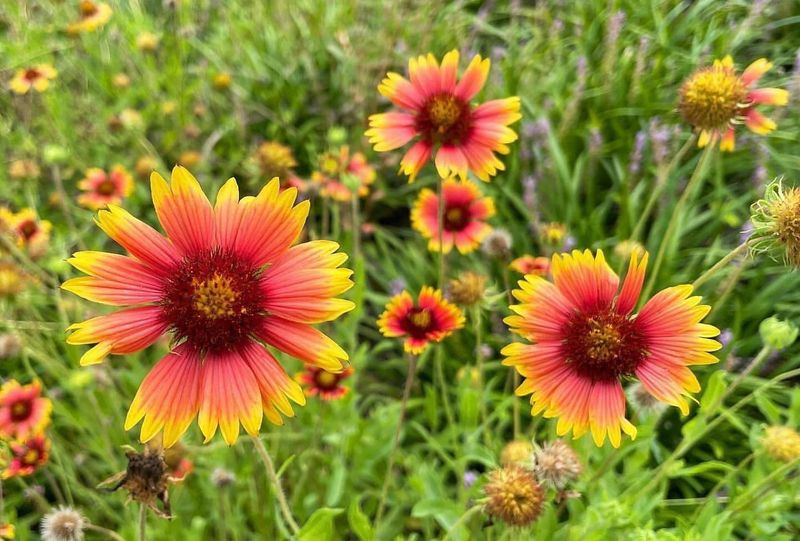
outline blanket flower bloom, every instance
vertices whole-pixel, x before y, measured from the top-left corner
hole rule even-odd
[[[553,283],[533,274],[526,275],[513,295],[521,303],[510,307],[516,314],[505,319],[511,330],[533,343],[514,343],[503,348],[504,364],[515,367],[525,379],[516,392],[520,396],[531,393],[532,414],[559,418],[556,431],[560,437],[571,429],[576,439],[590,429],[596,445],[601,446],[607,436],[615,448],[620,445],[622,431],[634,438],[637,430],[625,417],[626,402],[621,379],[636,376],[649,393],[659,401],[678,407],[684,415],[688,413],[688,405],[684,397],[700,391],[700,386],[689,366],[718,362],[711,353],[722,346],[711,338],[719,334],[718,328],[700,322],[711,311],[709,306],[700,304],[700,296],[692,296],[691,285],[681,285],[664,289],[648,300],[636,315],[631,314],[639,300],[647,263],[647,255],[632,254],[627,276],[619,290],[619,278],[605,261],[602,251],[593,254],[587,250],[553,256],[551,268]]]
[[[413,139],[418,138],[402,159],[400,169],[412,183],[416,176],[435,151],[434,162],[441,179],[456,175],[465,180],[469,169],[482,180],[486,181],[506,168],[494,153],[509,154],[508,145],[517,139],[517,135],[509,126],[520,119],[520,99],[516,97],[493,100],[474,107],[471,101],[485,85],[491,61],[475,55],[459,80],[458,76],[459,52],[454,50],[445,55],[440,65],[432,54],[410,59],[408,69],[409,79],[391,71],[378,87],[379,92],[403,111],[370,115],[369,128],[365,134],[378,152],[389,151],[402,147]]]
[[[0,390],[0,438],[20,438],[43,431],[49,423],[52,409],[52,404],[49,399],[41,396],[41,384],[37,381],[27,385],[21,385],[14,379],[5,382]]]
[[[61,287],[89,300],[127,308],[70,326],[69,344],[96,344],[81,357],[81,365],[100,363],[108,354],[129,354],[151,345],[166,332],[172,333],[174,347],[145,377],[134,399],[124,424],[128,430],[144,419],[140,439],[146,443],[162,431],[164,447],[173,446],[196,417],[207,442],[219,427],[226,443],[233,444],[239,435],[239,422],[251,436],[258,433],[264,415],[274,424],[282,424],[282,415],[294,415],[289,399],[301,405],[305,402],[301,387],[288,375],[262,342],[312,365],[340,372],[348,355],[330,338],[310,325],[333,320],[354,307],[352,302],[335,297],[352,287],[350,269],[339,268],[347,258],[334,242],[319,240],[297,244],[310,208],[307,201],[294,205],[297,193],[293,188],[280,191],[278,178],[274,178],[254,197],[240,199],[236,179],[229,179],[218,192],[213,207],[195,178],[180,165],[173,170],[170,185],[157,172],[151,175],[152,199],[167,238],[114,204],[98,213],[97,225],[130,254],[126,256],[92,251],[77,252],[69,263],[90,276],[69,279]]]
[[[541,276],[545,276],[549,273],[550,267],[550,259],[542,256],[537,257],[526,254],[511,261],[509,265],[509,269],[522,274],[533,274]]]
[[[484,221],[496,213],[492,197],[482,197],[478,187],[474,182],[449,179],[442,182],[442,191],[444,201],[442,243],[444,252],[449,253],[454,245],[460,253],[465,254],[477,249],[493,228]],[[440,251],[439,214],[439,195],[427,188],[420,191],[411,213],[412,226],[428,240],[429,250],[436,252]]]
[[[5,217],[2,221],[5,223],[4,228],[9,228],[15,238],[17,247],[26,251],[31,258],[36,259],[44,254],[47,250],[49,243],[52,226],[51,222],[39,219],[35,210],[30,208],[24,208],[18,212],[9,214],[4,213]]]
[[[408,292],[404,291],[390,300],[378,321],[379,329],[384,336],[391,337],[405,337],[404,346],[405,351],[415,355],[420,353],[432,342],[440,342],[454,331],[463,327],[465,319],[460,309],[443,298],[442,292],[426,285],[421,291],[416,305]]]
[[[32,88],[37,92],[44,92],[49,86],[51,81],[57,77],[57,71],[49,64],[39,64],[24,69],[18,70],[12,79],[9,84],[10,89],[15,93],[20,95],[25,94]]]
[[[33,474],[48,461],[51,442],[44,434],[40,433],[20,440],[16,440],[9,443],[10,457],[6,467],[0,476],[3,480],[18,476],[27,476]]]
[[[104,26],[110,19],[113,13],[112,9],[108,4],[100,2],[94,2],[91,0],[82,0],[79,4],[79,19],[72,23],[67,28],[68,34],[73,35],[84,33],[92,32]]]
[[[85,192],[78,197],[78,203],[82,206],[93,210],[97,210],[105,207],[109,204],[119,204],[125,198],[129,196],[133,189],[133,178],[122,165],[115,165],[107,174],[102,168],[91,168],[87,170],[84,178],[78,184],[78,188]]]
[[[297,375],[297,379],[306,389],[306,393],[311,396],[318,396],[322,399],[327,401],[340,399],[347,395],[349,388],[341,383],[353,374],[353,368],[349,366],[341,372],[337,373],[327,371],[318,367],[307,366],[304,372]]]
[[[753,62],[739,75],[735,68],[730,54],[721,60],[715,60],[712,66],[702,68],[694,72],[681,86],[680,93],[679,110],[684,119],[699,132],[698,147],[703,147],[720,141],[720,151],[731,151],[735,150],[735,125],[743,122],[753,132],[760,135],[768,134],[776,128],[776,122],[762,115],[755,107],[759,105],[785,106],[788,102],[789,94],[785,89],[771,88],[755,88],[756,83],[773,65],[763,58]]]

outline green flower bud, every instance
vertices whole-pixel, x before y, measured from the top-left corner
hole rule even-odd
[[[798,327],[790,321],[783,321],[775,316],[763,320],[759,327],[759,331],[764,344],[775,349],[783,349],[794,343],[798,335]]]

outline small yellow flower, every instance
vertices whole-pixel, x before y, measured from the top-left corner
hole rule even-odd
[[[624,261],[629,260],[634,253],[641,259],[644,255],[646,251],[643,245],[637,241],[633,240],[623,240],[616,245],[613,250],[616,257]]]
[[[186,168],[191,168],[195,166],[201,162],[202,156],[200,152],[193,150],[188,150],[181,153],[178,159],[178,164]]]
[[[130,78],[124,73],[121,72],[116,74],[112,77],[112,85],[116,88],[127,88],[130,84]]]
[[[762,135],[773,131],[776,126],[775,122],[756,111],[756,105],[786,106],[789,96],[786,90],[774,88],[754,88],[755,84],[773,65],[764,58],[755,61],[740,74],[735,69],[732,57],[729,55],[721,60],[715,60],[712,66],[701,68],[688,77],[682,85],[680,91],[679,110],[685,121],[699,132],[698,146],[703,147],[720,141],[720,151],[733,151],[735,147],[734,126],[743,122],[753,132]]]
[[[532,460],[534,449],[533,444],[528,440],[513,440],[505,445],[501,452],[500,461],[502,465],[506,466],[515,464],[529,468],[532,464]]]
[[[20,95],[25,94],[32,88],[39,93],[43,92],[49,87],[50,81],[57,77],[57,71],[49,64],[39,64],[31,67],[18,70],[9,84],[10,89],[15,93]]]
[[[800,457],[800,434],[795,430],[787,426],[771,426],[766,428],[765,432],[762,438],[761,442],[765,450],[770,457],[778,461],[785,462],[790,462]]]
[[[149,178],[150,174],[158,167],[158,161],[153,157],[148,155],[144,155],[139,158],[136,162],[134,168],[135,172],[137,176],[144,179]]]
[[[212,80],[213,87],[218,90],[225,90],[229,88],[232,82],[232,76],[227,72],[220,72],[215,74]]]
[[[68,34],[73,35],[84,33],[92,32],[105,25],[110,19],[113,12],[110,6],[105,3],[96,3],[90,0],[82,0],[79,5],[79,19],[68,26],[67,29]]]
[[[542,242],[551,247],[559,247],[562,245],[567,234],[567,229],[565,225],[557,222],[550,222],[542,225],[540,229],[540,235]]]
[[[141,51],[147,53],[151,53],[157,51],[160,40],[160,37],[150,32],[141,32],[136,37],[135,43],[137,48]]]
[[[40,173],[40,169],[38,165],[34,160],[26,159],[17,159],[19,160],[14,160],[9,164],[8,171],[9,176],[14,179],[34,179],[39,177]]]
[[[259,146],[255,154],[255,158],[263,177],[268,178],[277,177],[284,182],[292,173],[293,168],[297,166],[297,162],[294,157],[291,149],[283,144],[273,141],[266,141]]]

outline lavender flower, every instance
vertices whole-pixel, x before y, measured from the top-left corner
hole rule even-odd
[[[628,168],[630,173],[633,175],[638,175],[641,169],[641,163],[643,158],[644,150],[647,139],[647,134],[641,130],[637,132],[635,139],[635,144],[631,156]]]

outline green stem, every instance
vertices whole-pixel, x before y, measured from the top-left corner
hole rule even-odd
[[[400,413],[397,426],[394,435],[392,448],[390,452],[389,459],[381,490],[381,494],[375,520],[375,529],[377,529],[384,512],[392,477],[392,472],[396,458],[396,454],[399,447],[403,425],[406,417],[408,402],[415,378],[417,366],[417,359],[416,355],[411,355],[400,407]]]
[[[446,541],[455,535],[455,534],[460,527],[464,525],[476,514],[481,511],[482,507],[478,505],[472,507],[462,514],[459,518],[447,532],[445,536],[442,541]]]
[[[484,441],[488,446],[491,432],[487,430],[486,422],[488,417],[486,390],[484,376],[484,359],[481,351],[482,343],[481,314],[481,309],[479,304],[472,307],[472,313],[473,325],[476,343],[475,348],[475,353],[477,361],[480,412],[481,420],[481,426],[483,427]]]
[[[714,145],[709,144],[702,153],[691,177],[674,208],[666,229],[662,237],[657,254],[648,283],[641,297],[647,299],[657,280],[666,252],[672,241],[673,237],[679,233],[679,227],[685,208],[689,201],[690,196],[694,194],[704,178],[707,163],[712,155],[715,147]]]
[[[710,490],[702,503],[696,510],[692,517],[691,521],[695,522],[702,511],[711,501],[715,499],[715,494],[738,472],[742,470],[748,463],[754,459],[755,455],[751,453],[737,464],[736,468],[732,470],[726,475]]]
[[[781,479],[796,466],[800,465],[800,458],[799,456],[781,467],[775,470],[768,475],[757,484],[749,489],[735,500],[730,508],[730,513],[735,513],[750,506],[757,497],[777,479]]]
[[[690,137],[675,155],[666,167],[660,169],[657,175],[656,183],[647,202],[642,214],[638,220],[630,237],[633,240],[638,240],[644,226],[649,219],[655,205],[664,189],[668,178],[686,153],[694,144],[696,140],[695,137]]]
[[[125,541],[123,537],[111,530],[91,523],[85,523],[83,527],[87,530],[94,531],[102,534],[116,541]]]
[[[280,481],[275,469],[274,464],[262,440],[256,436],[252,436],[251,438],[264,465],[267,475],[271,482],[283,517],[293,534],[297,534],[300,529],[292,514]]]
[[[692,287],[696,290],[698,288],[711,278],[718,272],[729,265],[734,259],[747,249],[747,242],[745,241],[731,251],[705,272],[692,283]]]
[[[139,511],[138,530],[138,541],[146,541],[146,536],[147,508],[145,504],[141,503]]]

